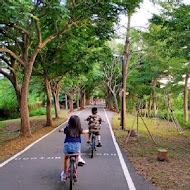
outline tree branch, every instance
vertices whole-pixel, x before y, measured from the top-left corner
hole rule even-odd
[[[71,20],[67,22],[69,23],[68,24],[64,29],[57,33],[51,35],[45,39],[42,43],[41,47],[43,47],[49,42],[58,36],[64,34],[62,33],[66,33],[72,26],[73,25],[78,23],[81,21],[72,22]]]
[[[2,74],[10,80],[11,79],[11,75],[6,72],[1,68],[0,69],[0,73]]]
[[[0,28],[0,33],[2,34],[6,37],[13,40],[14,41],[16,42],[14,43],[18,42],[18,40],[7,34],[7,31]]]
[[[40,46],[42,42],[41,29],[39,23],[39,21],[37,20],[35,20],[36,27],[38,36],[38,46]]]
[[[3,56],[1,56],[0,59],[1,59],[5,62],[6,62],[8,66],[12,66],[11,65],[8,59]]]
[[[23,28],[14,24],[15,23],[8,23],[10,24],[4,23],[1,22],[0,24],[3,24],[11,28],[14,28],[22,32],[23,33],[27,34],[29,37],[30,33],[30,32]]]
[[[23,60],[18,57],[15,53],[10,50],[6,48],[0,48],[0,53],[7,53],[21,64],[24,66],[25,64]]]

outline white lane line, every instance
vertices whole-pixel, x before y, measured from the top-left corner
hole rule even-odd
[[[55,157],[55,159],[61,159],[61,157]]]
[[[28,160],[30,158],[23,158],[23,160]]]
[[[15,158],[15,160],[21,160],[21,158]]]
[[[36,160],[38,158],[36,157],[32,157],[31,160]]]
[[[7,164],[8,163],[13,160],[20,155],[29,149],[37,143],[52,133],[57,130],[57,128],[61,127],[60,126],[65,124],[68,120],[66,120],[66,121],[57,127],[49,133],[43,136],[34,142],[29,145],[21,151],[16,154],[3,162],[3,163],[0,164],[0,168]],[[83,111],[85,110],[80,111],[79,113],[75,114],[78,115]]]
[[[126,165],[120,149],[117,142],[116,141],[111,125],[109,119],[105,110],[104,108],[104,110],[106,117],[106,118],[108,122],[112,138],[114,144],[119,158],[120,162],[121,165],[126,179],[129,189],[130,190],[136,190],[136,189],[133,182],[127,167]]]

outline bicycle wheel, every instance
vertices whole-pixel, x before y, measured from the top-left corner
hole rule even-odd
[[[69,190],[72,190],[73,183],[74,169],[74,161],[71,157],[70,162],[70,186]]]
[[[90,143],[92,143],[91,148],[91,158],[93,158],[95,147],[95,138],[93,134],[92,138],[92,142]]]

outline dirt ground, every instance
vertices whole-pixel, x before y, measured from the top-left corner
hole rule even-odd
[[[66,121],[67,117],[67,114],[62,114],[61,118],[59,119],[53,120],[53,127],[44,126],[46,121],[45,116],[39,116],[33,117],[30,121],[31,126],[32,136],[31,138],[27,138],[21,137],[19,135],[20,124],[20,120],[15,120],[4,122],[5,127],[0,131],[0,163],[7,159],[18,152],[22,150],[27,146],[41,137],[50,132],[65,121]]]

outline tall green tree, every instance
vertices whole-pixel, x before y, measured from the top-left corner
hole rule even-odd
[[[168,56],[173,59],[175,58],[175,59],[179,60],[178,64],[176,65],[172,64],[172,61],[170,66],[170,70],[172,70],[173,76],[175,78],[182,79],[182,76],[185,75],[184,96],[184,120],[188,122],[188,83],[190,68],[189,64],[190,60],[190,54],[189,56],[190,48],[189,44],[190,36],[190,29],[189,31],[190,23],[190,15],[189,17],[190,6],[182,3],[161,3],[161,4],[163,8],[163,13],[160,15],[154,15],[150,22],[154,23],[156,25],[160,26],[160,30],[157,33],[157,37],[159,40],[163,40],[165,43],[165,47],[167,55]],[[179,68],[180,66],[180,71],[176,68]],[[178,80],[173,79],[176,81]]]
[[[1,41],[2,41],[0,50],[1,56],[1,65],[0,72],[11,81],[15,89],[20,108],[21,122],[21,136],[31,136],[28,107],[28,89],[31,75],[34,63],[39,51],[54,39],[68,32],[74,25],[78,25],[84,23],[89,23],[96,26],[95,32],[100,34],[99,40],[107,34],[108,37],[113,26],[113,22],[116,21],[117,13],[115,6],[111,1],[99,1],[95,2],[79,1],[78,2],[72,1],[61,2],[57,0],[31,1],[17,1],[12,0],[8,1],[1,1],[0,5],[2,14],[1,15],[1,26],[0,30],[1,34]],[[22,66],[23,77],[21,83],[18,82],[18,74],[16,71],[17,65]],[[10,71],[5,70],[4,68],[8,69]]]
[[[131,22],[131,18],[133,14],[134,14],[136,10],[139,6],[141,1],[143,0],[123,0],[119,2],[119,4],[123,13],[127,18],[127,24],[126,28],[127,28],[125,40],[125,44],[123,54],[123,76],[122,99],[122,104],[123,110],[121,113],[121,117],[123,121],[123,127],[127,126],[126,125],[126,87],[127,77],[128,67],[128,63],[130,59],[130,40]]]

